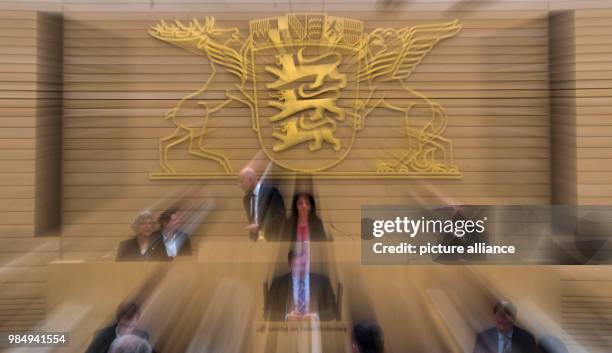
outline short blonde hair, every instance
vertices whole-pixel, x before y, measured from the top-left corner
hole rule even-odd
[[[131,225],[133,230],[136,232],[137,231],[139,226],[147,220],[151,220],[151,221],[155,222],[155,220],[151,211],[147,210],[142,210],[144,211],[139,212],[135,218],[133,220]]]

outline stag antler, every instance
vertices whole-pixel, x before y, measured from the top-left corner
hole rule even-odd
[[[169,24],[163,20],[150,28],[149,33],[153,36],[159,39],[169,41],[175,39],[186,39],[199,37],[208,33],[214,28],[214,18],[209,16],[205,18],[205,22],[203,26],[197,19],[194,19],[185,24],[178,20],[174,20],[174,24]]]

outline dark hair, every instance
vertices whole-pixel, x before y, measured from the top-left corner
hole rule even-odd
[[[295,231],[295,227],[298,221],[298,210],[297,206],[299,198],[303,195],[306,196],[310,203],[310,208],[311,206],[310,212],[308,216],[308,225],[311,226],[316,223],[317,219],[316,209],[316,205],[314,197],[310,194],[306,192],[302,192],[295,194],[292,201],[291,214],[288,221],[288,225],[292,227],[291,231]]]
[[[516,319],[517,314],[517,310],[516,306],[512,303],[508,301],[499,301],[497,302],[496,302],[493,308],[493,314],[495,314],[499,311],[502,310],[505,314],[513,319]]]
[[[161,228],[163,229],[170,220],[173,214],[176,214],[178,211],[178,209],[173,207],[161,213],[158,218],[158,222]]]
[[[306,192],[299,192],[301,193],[296,193],[293,198],[291,212],[291,216],[295,216],[297,219],[298,213],[297,204],[299,199],[302,195],[306,196],[310,202],[311,208],[309,216],[309,221],[311,217],[316,217],[316,205],[314,197],[310,194]]]
[[[353,327],[352,336],[353,342],[355,343],[360,353],[382,353],[384,350],[384,343],[381,328],[375,323],[358,323]]]
[[[119,322],[123,319],[131,319],[140,314],[140,310],[139,305],[133,302],[124,302],[120,304],[117,310],[116,315],[116,321]]]

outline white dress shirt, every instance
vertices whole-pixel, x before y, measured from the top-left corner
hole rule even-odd
[[[497,331],[498,343],[498,353],[504,353],[504,337],[508,337],[509,340],[508,345],[509,345],[508,350],[510,353],[512,350],[512,341],[513,329],[511,329],[509,333],[505,336],[501,333],[502,332]]]
[[[252,192],[253,196],[252,195],[251,205],[253,213],[252,214],[253,218],[253,222],[258,224],[259,222],[259,217],[258,210],[259,206],[258,203],[259,199],[258,199],[261,182],[258,182]]]
[[[167,236],[166,233],[162,232],[164,245],[166,249],[166,252],[169,257],[176,257],[178,252],[178,237],[176,233],[176,232],[171,236]]]

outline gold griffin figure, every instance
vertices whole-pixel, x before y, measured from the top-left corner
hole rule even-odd
[[[360,54],[361,63],[358,74],[359,79],[368,82],[369,90],[369,98],[360,103],[366,113],[359,121],[358,130],[365,129],[365,117],[371,112],[379,107],[399,113],[404,117],[406,137],[411,141],[416,141],[416,145],[394,156],[394,162],[380,162],[377,173],[448,173],[459,174],[457,167],[452,164],[452,143],[442,135],[447,126],[448,119],[445,110],[438,104],[432,101],[423,94],[411,89],[405,82],[424,59],[440,41],[458,34],[462,27],[458,20],[448,22],[407,27],[399,29],[387,28],[376,29],[363,39]],[[400,104],[383,96],[378,99],[372,99],[374,93],[386,82],[393,82],[399,85],[406,94]],[[417,106],[424,107],[428,112],[428,121],[420,128],[410,126],[410,119],[413,109]]]

